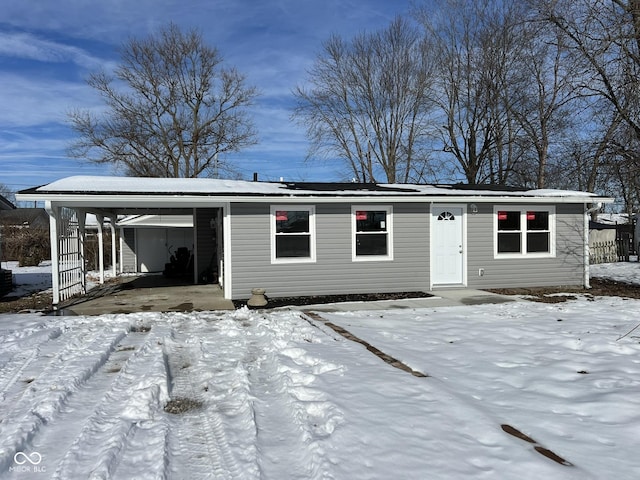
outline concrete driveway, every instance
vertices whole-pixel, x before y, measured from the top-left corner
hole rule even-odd
[[[150,311],[157,312],[177,312],[223,310],[231,310],[235,308],[232,301],[224,299],[222,290],[219,285],[212,284],[198,285],[188,284],[178,279],[168,279],[159,275],[149,275],[135,278],[120,283],[108,284],[90,290],[87,295],[73,299],[60,305],[57,313],[63,315],[92,315],[130,313]]]

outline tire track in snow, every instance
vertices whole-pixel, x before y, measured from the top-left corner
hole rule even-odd
[[[208,400],[216,397],[216,391],[208,386],[204,388],[196,383],[202,383],[202,378],[194,378],[192,372],[205,358],[206,347],[200,338],[205,337],[190,325],[183,324],[180,333],[176,333],[172,341],[167,343],[166,355],[168,360],[171,384],[171,397],[188,399],[202,405],[201,407],[173,416],[171,429],[173,445],[172,466],[173,473],[181,478],[202,479],[239,479],[252,478],[247,469],[242,469],[230,446],[226,430],[227,425],[218,407]],[[228,383],[221,382],[221,388],[229,387]],[[215,366],[224,371],[221,365]]]
[[[168,398],[166,363],[162,349],[165,338],[170,334],[166,326],[154,325],[140,346],[133,351],[91,413],[61,461],[52,478],[62,480],[73,478],[101,479],[105,478],[134,479],[154,479],[166,477],[166,469],[168,425],[161,410]]]
[[[261,331],[261,335],[251,335],[249,350],[256,359],[249,368],[249,377],[254,404],[257,429],[257,442],[261,454],[258,460],[263,478],[276,479],[333,479],[324,443],[343,420],[342,412],[326,398],[324,393],[312,386],[318,376],[333,371],[341,371],[342,367],[312,356],[303,348],[298,347],[298,342],[307,341],[316,333],[298,323],[299,317],[292,316],[291,323],[274,323],[265,318],[253,320]]]
[[[51,330],[37,331],[25,339],[13,339],[3,336],[0,341],[3,346],[3,352],[15,352],[8,360],[1,362],[0,377],[0,408],[5,403],[14,403],[19,395],[24,391],[24,388],[19,388],[17,392],[10,392],[18,380],[22,377],[26,384],[27,379],[23,377],[25,371],[38,356],[42,345],[54,339],[59,338],[62,333],[61,329],[57,328]]]
[[[81,432],[85,422],[96,409],[104,394],[115,380],[118,372],[125,366],[129,358],[144,342],[146,334],[130,332],[127,336],[123,338],[103,365],[66,400],[52,420],[43,425],[30,443],[29,448],[43,455],[43,463],[51,474],[56,471],[65,455]]]
[[[126,334],[124,329],[109,327],[100,327],[92,330],[81,329],[81,334],[74,336],[75,331],[69,331],[62,337],[67,343],[49,360],[47,365],[35,379],[30,383],[20,399],[13,406],[2,412],[5,419],[0,425],[0,472],[6,472],[13,463],[13,454],[26,448],[44,425],[51,421],[75,390],[82,386],[107,360],[116,346]]]

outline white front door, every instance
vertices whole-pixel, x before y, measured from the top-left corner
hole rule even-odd
[[[461,285],[464,281],[464,255],[465,247],[463,243],[463,208],[458,206],[434,205],[432,209],[431,222],[431,265],[432,285]]]

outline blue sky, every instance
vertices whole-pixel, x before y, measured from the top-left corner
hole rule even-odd
[[[293,87],[304,84],[307,69],[312,65],[324,41],[333,33],[349,38],[364,30],[385,28],[395,15],[407,13],[411,0],[105,0],[98,2],[83,0],[30,0],[12,2],[4,1],[0,14],[0,182],[15,190],[41,185],[71,175],[118,175],[109,166],[98,166],[66,157],[66,150],[74,135],[67,122],[68,111],[75,108],[99,109],[103,103],[85,81],[89,73],[102,68],[109,70],[119,62],[118,48],[130,37],[144,37],[172,21],[184,29],[198,28],[209,45],[217,47],[223,55],[227,66],[234,66],[247,76],[247,83],[262,91],[252,113],[259,135],[259,144],[229,158],[248,180],[257,171],[262,180],[325,181],[345,179],[339,164],[305,162],[308,145],[303,129],[290,120]]]

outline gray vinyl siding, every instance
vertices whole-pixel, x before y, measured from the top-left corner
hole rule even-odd
[[[429,287],[429,266],[428,203],[393,204],[393,233],[394,257],[392,261],[352,261],[351,203],[339,204],[316,204],[316,263],[271,264],[270,204],[235,204],[231,206],[231,231],[232,295],[234,299],[249,298],[252,287],[266,288],[268,297],[290,296],[327,295],[349,293],[382,293],[408,291],[426,291]],[[299,202],[295,205],[306,205],[310,203]]]
[[[584,264],[583,249],[583,205],[556,205],[556,258],[516,258],[494,259],[494,235],[493,204],[478,204],[478,214],[467,214],[467,283],[469,288],[493,288],[559,286],[575,286],[582,285]],[[479,276],[480,268],[484,269],[484,276]]]
[[[135,251],[135,229],[131,228],[124,228],[121,230],[122,234],[122,250],[121,255],[122,267],[122,271],[128,273],[137,272],[137,265]]]
[[[352,259],[351,204],[316,204],[316,263],[271,264],[270,204],[236,204],[231,206],[231,229],[232,299],[248,298],[253,287],[265,288],[269,297],[412,291],[427,291],[430,287],[429,202],[393,204],[393,233],[394,257],[392,261],[359,262]],[[481,289],[494,288],[550,286],[576,286],[583,284],[583,205],[555,205],[555,230],[556,254],[554,258],[494,258],[494,237],[493,204],[478,204],[477,214],[467,213],[466,283],[468,287]],[[479,277],[479,269],[483,269],[484,275]],[[524,203],[516,201],[514,206]]]

